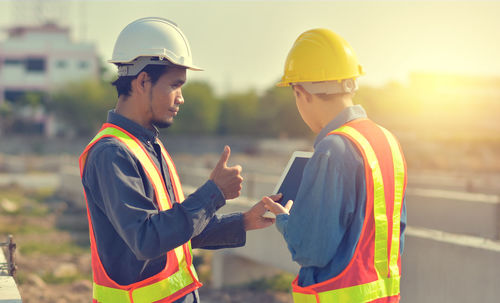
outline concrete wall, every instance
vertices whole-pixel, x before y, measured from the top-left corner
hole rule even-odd
[[[409,226],[407,230],[402,266],[403,273],[401,291],[403,303],[430,302],[500,302],[500,242],[495,240],[498,223],[498,203],[492,200],[480,202],[470,201],[462,205],[463,201],[454,203],[449,199],[428,199],[416,200],[417,194],[413,193],[408,200]],[[296,274],[299,268],[291,259],[290,254],[282,237],[274,225],[266,229],[248,232],[246,247],[215,251],[212,277],[214,285],[219,287],[232,284],[240,284],[261,277],[265,277],[282,270]],[[229,201],[221,210],[221,214],[248,210],[257,200],[240,197],[235,201]],[[78,189],[73,195],[81,195],[81,187],[76,169],[65,169],[63,180],[68,183],[65,190]],[[195,188],[184,185],[184,192],[189,193],[193,192]],[[414,227],[415,222],[426,227]]]
[[[413,226],[417,226],[440,230],[448,232],[474,236],[497,240],[500,239],[500,200],[498,195],[487,194],[471,193],[457,191],[414,188],[409,187],[407,191],[407,202],[408,224]]]
[[[422,230],[410,230],[406,239],[404,255],[402,261],[402,275],[401,291],[403,303],[432,302],[446,303],[450,302],[500,302],[500,243],[469,237],[462,237],[444,233]]]
[[[500,243],[485,238],[449,233],[437,230],[409,226],[406,234],[405,247],[402,265],[403,276],[401,285],[402,303],[430,302],[500,302]],[[224,250],[215,252],[217,263],[217,271],[212,278],[215,286],[231,285],[231,280],[221,276],[221,272],[244,272],[255,269],[253,262],[283,270],[294,274],[298,273],[298,265],[291,261],[291,256],[280,233],[273,226],[267,229],[248,232],[246,247]],[[255,202],[239,198],[237,202],[230,202],[223,208],[223,212],[245,211]],[[234,255],[247,259],[240,262],[235,261]],[[248,281],[258,277],[254,271]],[[228,264],[220,260],[227,257]],[[233,267],[223,269],[220,266]],[[263,272],[262,277],[269,275]],[[238,281],[243,282],[240,276]],[[470,222],[461,222],[467,224]]]

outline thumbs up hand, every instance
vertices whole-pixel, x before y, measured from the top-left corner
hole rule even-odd
[[[218,187],[221,191],[226,199],[233,199],[238,197],[242,188],[242,183],[243,179],[240,174],[242,170],[241,166],[238,165],[230,167],[227,166],[227,162],[229,158],[230,154],[230,148],[226,145],[220,159],[211,173],[209,179],[213,181]]]

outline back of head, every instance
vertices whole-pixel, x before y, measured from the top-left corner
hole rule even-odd
[[[283,77],[277,85],[283,87],[293,85],[302,85],[310,94],[339,94],[352,93],[358,88],[356,78],[364,74],[363,68],[359,63],[354,51],[347,41],[337,34],[327,29],[323,29],[319,28],[310,30],[303,33],[297,38],[286,58]]]

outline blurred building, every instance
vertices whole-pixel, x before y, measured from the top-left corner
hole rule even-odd
[[[7,103],[16,107],[23,107],[21,115],[30,118],[31,122],[37,125],[38,132],[48,134],[52,132],[51,119],[45,112],[43,104],[47,101],[47,94],[68,82],[81,80],[87,78],[94,78],[99,76],[99,63],[97,53],[93,44],[72,41],[69,28],[60,26],[54,23],[46,23],[39,25],[28,25],[16,26],[6,29],[7,37],[4,41],[0,41],[0,105]],[[24,103],[31,103],[35,102],[41,103],[42,106],[27,108],[19,104]]]

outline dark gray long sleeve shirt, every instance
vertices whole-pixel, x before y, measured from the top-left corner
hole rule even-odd
[[[174,203],[171,209],[161,212],[153,201],[154,190],[139,161],[121,142],[114,138],[103,138],[93,146],[89,153],[83,174],[82,181],[86,195],[94,231],[99,256],[108,275],[119,284],[126,285],[140,281],[152,276],[161,271],[166,263],[166,252],[190,240],[193,248],[202,248],[213,249],[244,246],[246,238],[246,234],[241,213],[222,216],[215,215],[216,210],[225,205],[225,199],[215,183],[208,181],[185,199],[184,203]],[[159,132],[149,130],[110,110],[107,122],[121,127],[139,139],[161,172],[171,201],[175,201],[167,165],[161,156],[160,147],[155,142]],[[177,302],[195,302],[198,295],[195,291]]]

